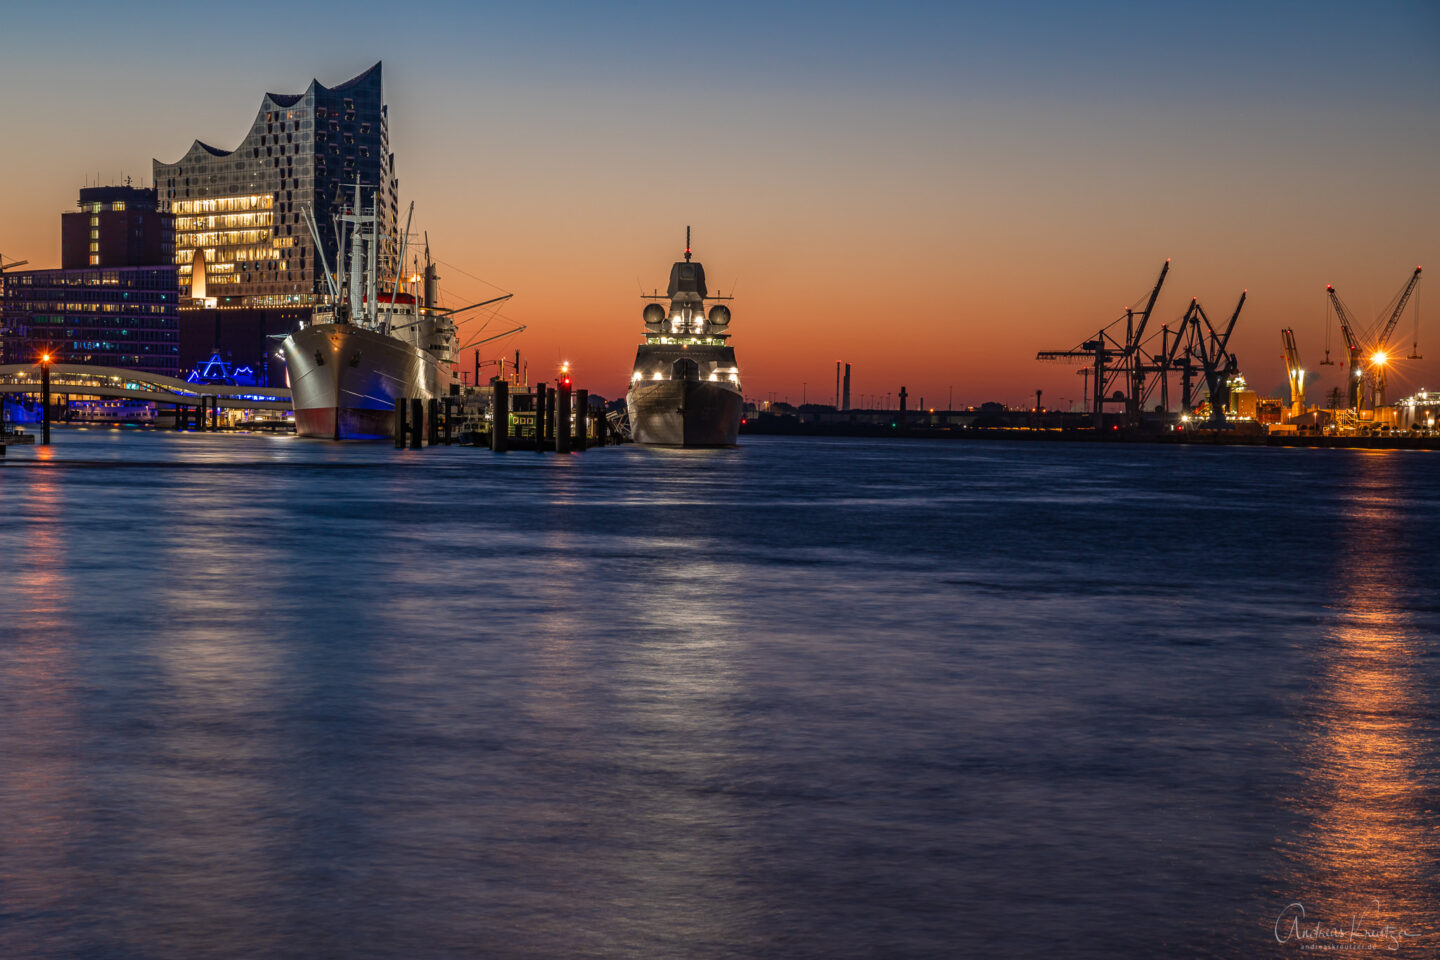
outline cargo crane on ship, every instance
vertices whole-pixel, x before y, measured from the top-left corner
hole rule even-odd
[[[1329,304],[1338,321],[1345,341],[1348,358],[1346,404],[1351,410],[1364,410],[1367,375],[1366,361],[1369,361],[1370,400],[1372,408],[1384,407],[1386,400],[1388,366],[1394,358],[1390,348],[1390,339],[1421,277],[1423,267],[1417,266],[1406,282],[1381,314],[1376,325],[1377,334],[1371,339],[1362,340],[1353,314],[1340,298],[1332,283],[1326,287]],[[1419,359],[1417,315],[1415,339],[1410,358]]]
[[[1085,364],[1093,386],[1093,412],[1095,429],[1103,429],[1104,404],[1123,404],[1127,428],[1140,426],[1145,405],[1158,389],[1161,410],[1168,413],[1171,375],[1180,375],[1182,411],[1188,414],[1194,407],[1194,387],[1196,376],[1203,376],[1211,401],[1211,420],[1222,421],[1229,380],[1238,372],[1238,362],[1228,346],[1246,297],[1244,292],[1223,331],[1217,330],[1196,298],[1192,300],[1176,331],[1167,324],[1146,336],[1152,314],[1171,265],[1167,260],[1141,311],[1128,307],[1123,315],[1071,350],[1039,351],[1036,360]],[[1123,341],[1118,324],[1125,323]]]

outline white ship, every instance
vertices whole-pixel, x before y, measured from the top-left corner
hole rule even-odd
[[[729,307],[718,303],[706,310],[705,301],[730,298],[709,297],[702,263],[692,261],[688,226],[684,260],[673,263],[667,293],[669,308],[656,301],[644,307],[645,342],[639,346],[626,400],[633,438],[636,443],[683,446],[732,446],[737,443],[743,403],[734,349],[728,345]],[[658,295],[646,299],[661,300]]]
[[[316,309],[312,322],[286,337],[282,344],[299,436],[338,439],[373,439],[393,437],[396,400],[430,400],[460,393],[461,383],[454,370],[458,342],[455,317],[462,312],[509,299],[509,294],[456,310],[441,309],[437,302],[438,277],[427,247],[421,298],[406,288],[397,270],[386,284],[379,280],[379,252],[381,245],[373,203],[369,214],[362,214],[358,184],[353,211],[337,218],[337,223],[349,228],[349,254],[342,239],[335,274],[322,262],[334,307],[330,310]],[[403,264],[409,223],[400,240],[399,264]],[[309,226],[320,250],[317,224],[307,210]],[[521,331],[519,326],[480,343]]]

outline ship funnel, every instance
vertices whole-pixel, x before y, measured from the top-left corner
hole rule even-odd
[[[438,302],[438,275],[434,263],[427,261],[424,274],[424,307],[434,309]]]

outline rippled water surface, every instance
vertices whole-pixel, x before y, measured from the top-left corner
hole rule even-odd
[[[290,439],[61,429],[51,449],[13,448],[0,467],[0,958],[1015,957],[1298,956],[1339,943],[1440,957],[1440,455],[1422,452],[1167,448],[1123,445],[750,440],[734,451],[599,450],[571,457],[449,448],[418,452]]]

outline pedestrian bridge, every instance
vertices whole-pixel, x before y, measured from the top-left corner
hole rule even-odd
[[[268,410],[288,411],[292,409],[291,390],[227,384],[200,384],[166,376],[111,367],[54,363],[50,367],[50,395],[120,398],[138,401],[195,406],[201,403],[216,404],[223,409]],[[19,393],[39,394],[42,390],[41,369],[38,363],[0,365],[0,394]]]

